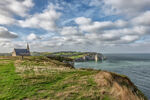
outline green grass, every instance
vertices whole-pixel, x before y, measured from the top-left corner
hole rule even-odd
[[[83,53],[80,52],[59,52],[54,55],[79,55]]]
[[[80,58],[85,56],[85,54],[81,54],[79,55],[68,57],[74,59]]]
[[[34,56],[46,56],[52,54],[49,52],[31,52],[31,55]]]
[[[50,53],[56,55],[56,56],[60,56],[65,55],[63,56],[68,56],[68,58],[75,59],[83,57],[88,54],[81,52],[59,52],[57,53]]]
[[[48,68],[42,72],[39,68],[38,72],[34,71],[34,67],[40,68],[42,64],[36,64],[31,60],[32,58],[30,60],[30,61],[26,59],[27,60],[17,62],[18,63],[17,65],[15,60],[0,60],[0,100],[5,100],[16,99],[14,100],[23,99],[28,99],[32,100],[34,99],[39,100],[43,99],[64,100],[89,100],[93,99],[94,100],[98,99],[102,97],[99,92],[99,89],[93,78],[94,75],[97,74],[97,71],[91,70],[92,71],[84,70],[73,69],[61,67],[65,69],[62,70],[61,71],[57,64],[50,67],[55,68],[59,68],[57,69],[48,69],[50,64],[55,63],[52,61],[51,63],[47,63],[47,65],[43,64],[42,68]],[[23,71],[18,71],[17,72],[18,68],[27,69]],[[110,100],[108,99],[104,99],[107,97],[103,97],[103,100]],[[27,66],[31,68],[33,69],[28,69]]]
[[[40,57],[26,57],[22,60],[21,61],[19,57],[0,57],[0,69],[0,100],[20,100],[24,99],[31,100],[115,100],[113,95],[110,92],[110,88],[113,88],[110,86],[105,85],[101,87],[101,83],[102,85],[104,83],[98,80],[100,79],[105,81],[109,84],[115,82],[119,84],[119,86],[125,87],[129,88],[130,83],[127,77],[123,76],[113,73],[108,72],[112,76],[108,77],[108,73],[100,70],[87,69],[81,68],[83,69],[75,69],[68,66],[64,63],[54,60],[48,59],[47,57],[43,57],[39,56]],[[139,91],[132,83],[131,87],[133,90],[133,86],[137,92],[135,93],[139,92]],[[140,93],[138,93],[140,97],[144,97],[145,96]],[[101,73],[106,73],[103,75],[99,73]],[[97,77],[97,75],[99,76],[101,77]]]
[[[6,63],[1,63],[0,66],[0,92],[1,90],[0,95],[0,99],[8,99],[15,98],[20,91],[19,91],[17,87],[18,83],[22,82],[21,81],[21,78],[15,73],[15,69],[14,65],[12,61],[2,60],[1,61],[1,62],[5,62]]]

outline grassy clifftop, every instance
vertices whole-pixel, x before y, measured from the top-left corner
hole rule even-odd
[[[144,96],[134,85],[127,77],[104,71],[88,69],[75,69],[70,66],[56,60],[51,60],[45,57],[28,57],[23,60],[19,60],[16,56],[16,58],[10,57],[6,57],[0,60],[0,99],[11,99],[38,100],[91,100],[147,100]]]
[[[55,52],[51,53],[45,52],[32,52],[31,55],[36,56],[47,56],[52,55],[59,56],[63,56],[74,59],[82,57],[88,54],[86,53],[81,52],[77,52],[69,51],[71,52],[67,51],[69,52]]]
[[[94,52],[83,52],[69,51],[63,51],[59,52],[55,52],[51,53],[47,52],[32,52],[31,55],[34,56],[48,56],[52,55],[57,56],[68,57],[66,58],[76,59],[81,58],[88,55],[93,54],[97,54],[102,55],[102,54]]]

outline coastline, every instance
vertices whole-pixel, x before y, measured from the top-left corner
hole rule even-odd
[[[7,68],[7,64],[12,63],[12,65],[14,61],[14,66],[15,70],[14,75],[18,77],[20,81],[16,81],[19,82],[15,85],[14,83],[17,92],[21,89],[19,88],[24,88],[22,92],[18,92],[18,97],[14,94],[8,95],[11,99],[14,95],[14,98],[18,99],[21,95],[21,98],[31,99],[35,98],[34,93],[36,93],[36,97],[40,97],[37,99],[42,99],[44,95],[41,95],[41,93],[47,94],[46,98],[56,99],[60,99],[65,98],[63,99],[71,98],[69,99],[78,98],[82,98],[87,99],[85,98],[97,99],[112,100],[116,99],[123,100],[129,99],[127,100],[147,100],[147,99],[139,89],[125,76],[124,76],[114,73],[106,71],[90,69],[82,69],[84,68],[79,69],[73,68],[69,65],[65,63],[61,62],[57,60],[52,60],[46,57],[35,57],[31,56],[33,57],[25,57],[24,60],[20,60],[16,57],[9,57],[6,59],[0,60],[3,62],[4,68]],[[36,92],[36,90],[41,91],[41,88],[43,92]],[[10,89],[12,92],[14,88],[11,87]],[[31,95],[29,96],[26,94],[30,93]],[[3,99],[5,98],[6,99],[8,97],[3,97]],[[8,66],[8,68],[13,68],[9,66]],[[24,83],[20,82],[24,80]],[[25,93],[23,94],[19,94],[23,92]],[[32,91],[29,89],[32,88]],[[2,93],[4,95],[5,93],[6,92]],[[29,91],[27,92],[24,91]]]

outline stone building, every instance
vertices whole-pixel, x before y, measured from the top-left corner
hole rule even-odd
[[[16,49],[15,47],[13,53],[12,51],[12,56],[30,56],[31,54],[30,53],[30,49],[28,43],[27,44],[27,48],[25,49]]]

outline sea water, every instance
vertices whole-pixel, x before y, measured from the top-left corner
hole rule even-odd
[[[114,72],[128,76],[133,83],[147,96],[149,100],[150,100],[150,54],[104,54],[107,58],[108,59],[102,62],[89,61],[87,62],[76,62],[75,65],[76,68],[89,68],[105,70],[109,71]]]

